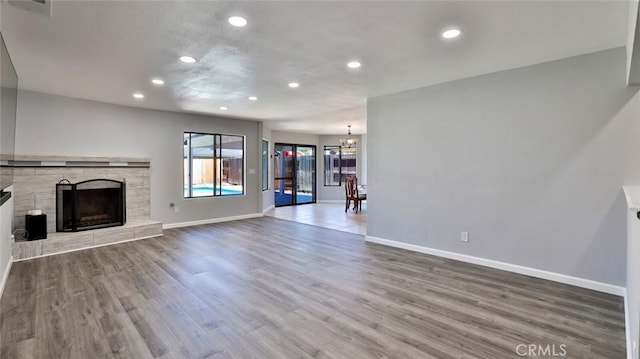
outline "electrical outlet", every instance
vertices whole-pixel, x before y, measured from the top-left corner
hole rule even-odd
[[[633,357],[636,358],[637,358],[638,352],[638,348],[637,341],[633,341]]]
[[[460,238],[462,242],[469,242],[469,232],[461,232],[461,238]]]
[[[177,206],[172,207],[174,208],[174,213],[178,214],[179,212],[179,207]]]

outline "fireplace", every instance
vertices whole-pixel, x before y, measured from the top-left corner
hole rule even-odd
[[[95,179],[71,184],[66,179],[56,185],[56,231],[61,232],[71,232],[125,225],[126,217],[125,201],[126,195],[124,182],[107,179]]]

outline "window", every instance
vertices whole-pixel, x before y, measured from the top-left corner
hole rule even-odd
[[[349,176],[354,176],[357,174],[356,169],[356,148],[341,148],[341,182],[344,182],[344,177]]]
[[[341,186],[345,176],[356,175],[356,162],[357,152],[355,148],[342,148],[339,146],[324,146],[324,163],[325,165],[324,186]]]
[[[264,191],[269,189],[269,173],[268,169],[269,163],[269,142],[266,140],[262,140],[262,190]]]
[[[184,182],[183,193],[185,198],[238,195],[244,194],[244,136],[184,132],[183,141]]]

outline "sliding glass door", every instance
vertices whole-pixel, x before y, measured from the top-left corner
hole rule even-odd
[[[274,182],[275,206],[283,206],[295,204],[293,198],[294,191],[293,185],[294,181],[294,166],[293,145],[286,145],[275,143],[274,160]]]
[[[276,207],[316,202],[316,147],[314,146],[276,143],[274,154],[274,187],[275,203]]]
[[[316,161],[315,146],[295,146],[297,147],[295,163],[296,171],[296,204],[309,203],[315,203]]]

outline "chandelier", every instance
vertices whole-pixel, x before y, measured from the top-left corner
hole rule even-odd
[[[357,139],[349,136],[351,136],[351,125],[348,125],[348,136],[350,137],[339,139],[340,145],[343,148],[350,148],[355,147],[357,143]]]

